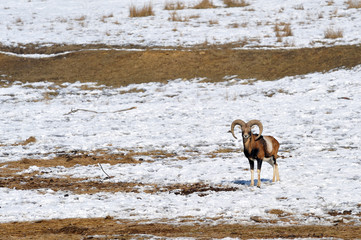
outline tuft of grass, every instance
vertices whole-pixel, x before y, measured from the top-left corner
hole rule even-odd
[[[184,3],[180,1],[174,2],[168,2],[168,0],[165,4],[165,5],[164,9],[167,10],[181,10],[185,8],[185,4]]]
[[[77,21],[81,22],[86,20],[86,16],[84,15],[79,17],[74,19],[76,21]]]
[[[108,18],[113,18],[114,16],[112,12],[111,14],[105,15],[102,16],[100,20],[101,22],[106,23]]]
[[[295,47],[295,43],[293,39],[293,41],[291,40],[287,40],[284,42],[284,46],[287,47]]]
[[[240,24],[238,23],[232,23],[227,26],[230,28],[239,28],[240,26]]]
[[[282,36],[293,36],[292,29],[291,31],[290,23],[286,23],[284,26],[283,31],[284,35]]]
[[[198,14],[192,14],[194,15],[190,15],[189,18],[190,19],[196,19],[200,18],[200,15]]]
[[[349,0],[345,3],[348,5],[348,9],[353,8],[357,8],[355,9],[361,8],[361,0]]]
[[[23,20],[19,17],[17,19],[16,17],[15,24],[18,25],[23,25],[24,24]]]
[[[183,17],[179,15],[176,11],[174,11],[170,13],[170,18],[169,16],[168,20],[178,22],[187,22],[189,21],[189,17]]]
[[[36,143],[36,141],[37,141],[35,137],[32,136],[26,139],[27,140],[17,142],[9,145],[6,145],[0,144],[0,147],[9,146],[25,146],[31,144]]]
[[[299,5],[295,5],[293,8],[296,10],[304,10],[304,8],[303,4],[297,4]]]
[[[153,16],[155,15],[151,3],[147,3],[149,4],[143,4],[145,5],[141,8],[137,8],[136,6],[132,5],[130,6],[129,11],[129,17],[142,17]]]
[[[332,39],[341,38],[343,37],[343,31],[340,29],[335,29],[331,27],[327,28],[324,32],[324,37],[328,39]]]
[[[209,25],[215,25],[219,24],[219,21],[217,20],[209,20],[208,24],[209,22]]]
[[[277,38],[287,37],[289,36],[293,36],[293,34],[290,23],[276,23],[275,27],[274,28],[275,33]]]
[[[334,5],[334,1],[333,0],[329,0],[328,2],[327,0],[327,6],[331,6]]]
[[[293,215],[292,213],[288,212],[278,209],[273,209],[265,211],[269,214],[279,215],[277,216],[280,217],[281,217]]]
[[[223,2],[226,6],[227,7],[245,7],[250,5],[249,3],[244,0],[223,0]]]
[[[201,1],[192,8],[195,9],[203,9],[216,8],[216,7],[213,3],[212,1],[208,0],[203,0]]]

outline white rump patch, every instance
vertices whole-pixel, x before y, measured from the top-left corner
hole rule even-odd
[[[272,152],[273,149],[272,142],[271,138],[269,136],[265,136],[263,137],[266,142],[267,150],[268,152]]]

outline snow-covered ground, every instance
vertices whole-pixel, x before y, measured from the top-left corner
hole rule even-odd
[[[60,151],[106,149],[115,152],[131,149],[144,151],[158,149],[189,157],[185,161],[175,158],[157,159],[153,162],[145,162],[135,165],[125,164],[102,166],[115,178],[105,181],[155,183],[160,185],[203,182],[212,185],[218,184],[239,188],[233,192],[210,192],[205,197],[194,194],[184,196],[171,193],[102,193],[65,196],[65,192],[41,191],[23,191],[12,189],[0,188],[0,222],[76,217],[104,217],[109,215],[120,219],[157,219],[190,216],[199,219],[217,219],[228,222],[249,223],[251,215],[272,219],[271,209],[279,209],[291,213],[295,222],[306,224],[327,224],[338,220],[339,216],[330,216],[331,211],[351,211],[350,220],[360,224],[361,184],[360,136],[361,132],[361,66],[349,70],[341,69],[326,73],[317,73],[301,76],[288,77],[275,81],[262,81],[244,80],[233,77],[222,83],[202,83],[199,78],[190,81],[172,80],[166,84],[156,83],[141,84],[118,88],[101,87],[91,84],[64,84],[59,87],[49,82],[29,84],[15,83],[0,89],[0,128],[2,132],[0,139],[0,162],[19,160],[25,157],[53,157],[47,153]],[[220,149],[239,148],[243,145],[229,134],[230,124],[236,117],[244,120],[259,119],[263,122],[265,135],[272,135],[279,139],[282,158],[279,159],[281,183],[271,184],[272,170],[269,165],[264,165],[262,174],[263,184],[261,189],[248,186],[250,177],[247,160],[241,152],[229,152],[211,157],[208,153]],[[30,168],[27,172],[42,170],[49,173],[43,176],[61,177],[65,175],[75,177],[104,177],[104,173],[95,165],[69,168],[56,167],[44,169]],[[33,136],[38,140],[25,146],[13,144]],[[70,111],[83,108],[96,112],[78,111]],[[132,107],[137,108],[122,112],[116,111]]]
[[[239,79],[232,75],[223,83],[203,83],[200,78],[188,81],[170,80],[168,84],[155,83],[132,85],[120,88],[110,88],[90,83],[63,84],[59,86],[48,82],[30,84],[1,82],[0,95],[0,163],[29,158],[51,158],[61,151],[104,149],[115,153],[132,149],[136,151],[163,150],[187,157],[185,161],[174,157],[136,164],[104,165],[108,173],[116,177],[105,181],[155,183],[161,185],[180,183],[202,183],[237,187],[237,192],[210,192],[206,195],[191,194],[186,196],[169,193],[103,193],[78,195],[61,192],[0,188],[0,222],[79,217],[100,217],[111,216],[121,219],[180,219],[191,216],[197,219],[218,219],[225,222],[250,223],[253,216],[271,219],[277,217],[268,210],[281,209],[291,215],[291,223],[314,224],[327,224],[340,220],[341,216],[330,216],[331,211],[352,211],[344,220],[360,224],[361,200],[361,150],[360,146],[361,124],[361,65],[350,70],[339,69],[331,72],[289,77],[269,82]],[[151,0],[155,16],[140,18],[129,18],[130,5],[141,7],[150,0],[130,1],[114,0],[0,0],[0,44],[7,46],[22,44],[95,44],[155,46],[191,46],[204,43],[215,44],[240,43],[246,47],[308,47],[361,43],[361,8],[350,8],[345,0],[322,1],[318,0],[287,1],[265,0],[260,1],[248,0],[249,6],[240,8],[226,8],[221,0],[212,0],[218,8],[197,10],[192,8],[199,0],[183,0],[186,9],[174,11],[164,10],[165,0]],[[245,120],[259,119],[263,122],[265,135],[274,135],[279,141],[282,158],[279,159],[281,182],[274,184],[270,182],[272,171],[268,165],[263,165],[263,184],[261,189],[249,187],[248,162],[241,151],[224,153],[211,157],[209,153],[220,149],[239,148],[243,145],[229,134],[230,123],[237,118]],[[45,169],[31,167],[27,172],[42,170],[50,177],[104,177],[98,165],[68,168],[56,167]],[[342,38],[328,39],[324,36],[326,29],[341,30]],[[276,24],[280,27],[279,35],[285,35],[284,27],[289,25],[293,34],[277,38],[275,29]],[[37,142],[25,145],[16,144],[32,136]],[[171,14],[175,14],[181,21],[170,21]],[[36,58],[42,55],[29,55]]]
[[[226,8],[222,0],[213,0],[213,4],[218,8],[206,9],[192,9],[200,0],[107,0],[8,0],[0,2],[0,43],[4,45],[12,45],[33,43],[38,44],[106,44],[126,46],[131,44],[143,46],[188,46],[207,43],[211,44],[240,43],[246,47],[307,47],[340,44],[356,44],[361,43],[361,8],[350,8],[348,2],[360,3],[360,0],[297,0],[291,1],[269,0],[246,0],[249,5],[245,7]],[[139,8],[150,3],[153,8],[154,16],[130,18],[129,13],[130,5]],[[184,4],[185,8],[177,11],[165,10],[165,4],[180,2]],[[342,37],[335,39],[325,39],[325,33],[328,29],[342,32]],[[280,36],[287,35],[282,29],[288,24],[292,32],[291,36],[276,37],[275,25],[279,24]],[[171,21],[172,16],[181,21]]]

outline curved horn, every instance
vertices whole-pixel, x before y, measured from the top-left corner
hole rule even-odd
[[[237,139],[237,138],[234,133],[234,129],[236,125],[240,125],[242,129],[243,130],[246,125],[247,124],[243,121],[238,119],[236,120],[234,120],[231,125],[231,132],[234,138]]]
[[[262,123],[258,120],[251,120],[246,124],[250,127],[254,126],[252,125],[257,125],[259,129],[259,133],[257,137],[256,136],[256,140],[260,138],[263,131],[263,127]]]

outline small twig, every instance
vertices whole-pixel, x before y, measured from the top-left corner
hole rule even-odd
[[[115,111],[109,112],[100,112],[92,110],[84,109],[73,109],[69,112],[63,115],[69,115],[73,113],[75,113],[79,111],[89,112],[98,114],[113,113],[121,112],[131,110],[136,109],[136,107],[130,107],[132,108],[128,108]]]
[[[114,177],[112,175],[112,177],[106,173],[101,164],[99,162],[98,164],[103,172],[105,173],[107,177],[104,179],[110,179]]]
[[[135,109],[138,107],[132,107],[124,109],[123,109],[111,112],[109,113],[114,113],[126,111]]]
[[[65,115],[69,115],[76,112],[81,111],[89,112],[96,113],[100,113],[95,111],[83,109],[73,109],[75,110],[72,109],[69,113],[63,114]]]

